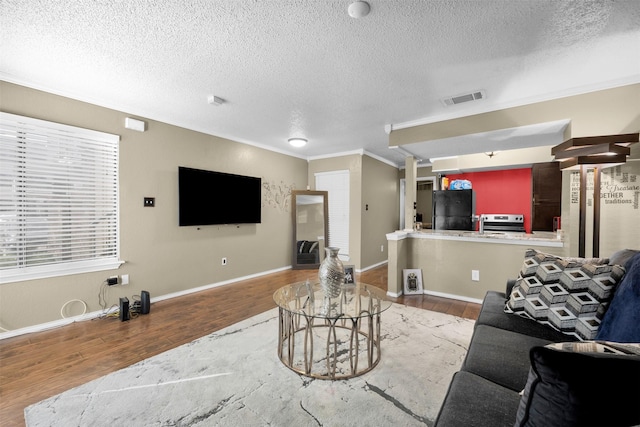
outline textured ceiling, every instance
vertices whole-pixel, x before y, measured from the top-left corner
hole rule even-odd
[[[68,0],[0,0],[0,78],[6,80],[149,118],[307,158],[361,149],[401,165],[405,155],[389,149],[385,126],[446,119],[616,86],[640,81],[640,1],[486,0],[446,1],[370,0],[371,14],[355,20],[346,13],[350,0],[248,0],[244,1],[182,0]],[[440,99],[481,89],[487,92],[484,100],[448,107]],[[471,138],[457,138],[438,148],[438,155],[460,154],[474,145]],[[301,149],[292,149],[286,139],[296,136],[308,138],[309,144]],[[522,131],[517,144],[540,143],[541,139]],[[221,106],[208,105],[207,98],[211,93],[227,101]],[[426,158],[434,154],[414,143],[411,148]],[[485,140],[482,151],[491,151],[492,137],[478,135]]]

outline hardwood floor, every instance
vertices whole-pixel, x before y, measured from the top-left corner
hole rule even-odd
[[[316,273],[309,270],[289,270],[212,289],[181,297],[152,303],[150,315],[140,316],[127,322],[121,322],[116,318],[105,318],[75,323],[52,330],[29,334],[0,341],[0,423],[4,426],[24,426],[23,410],[26,406],[135,363],[275,307],[272,297],[273,292],[284,284],[304,280]],[[476,320],[481,307],[477,304],[424,295],[389,298],[395,302],[409,306],[446,313]],[[387,290],[387,265],[357,274],[357,280]]]

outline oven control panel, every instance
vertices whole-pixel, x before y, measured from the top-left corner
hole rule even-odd
[[[485,222],[492,222],[513,223],[524,223],[524,214],[483,214],[482,217]]]

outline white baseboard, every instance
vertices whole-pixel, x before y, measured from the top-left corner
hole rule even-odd
[[[483,300],[481,299],[473,298],[457,295],[439,292],[424,290],[422,294],[435,296],[450,299],[473,303],[482,304]],[[397,298],[403,295],[403,292],[396,293],[392,292],[387,292],[387,296]]]
[[[363,268],[359,270],[355,270],[358,272],[364,272],[378,267],[384,265],[388,263],[388,260],[385,260],[380,262]]]
[[[68,325],[77,322],[89,320],[100,317],[106,313],[102,310],[57,320],[4,332],[0,334],[0,340],[6,339],[26,334],[44,331]],[[280,268],[232,279],[203,286],[189,289],[156,297],[151,297],[150,302],[152,303],[182,296],[233,283],[250,279],[274,273],[291,269],[291,265]]]
[[[280,268],[245,276],[211,284],[172,293],[161,296],[155,298],[151,298],[151,303],[155,302],[169,299],[187,295],[194,293],[237,282],[255,278],[274,273],[291,269],[291,266],[290,266]]]
[[[466,302],[481,304],[482,304],[483,300],[482,299],[472,298],[464,296],[457,295],[439,292],[424,290],[424,294],[440,297],[445,298],[458,300]]]
[[[31,333],[40,332],[68,325],[77,322],[89,320],[99,317],[105,313],[101,310],[99,311],[91,312],[76,316],[70,317],[35,325],[8,331],[0,333],[0,340]]]
[[[30,326],[0,333],[0,340],[31,333],[39,332],[48,330],[71,324],[72,323],[94,319],[104,315],[104,311],[100,310],[81,315]],[[165,300],[187,295],[199,292],[217,287],[263,276],[274,273],[291,269],[291,265],[280,268],[271,270],[206,285],[200,287],[192,288],[156,297],[151,298],[151,303]],[[378,267],[389,262],[386,260],[359,270],[359,272],[363,272]],[[400,296],[388,293],[389,296],[396,297]]]

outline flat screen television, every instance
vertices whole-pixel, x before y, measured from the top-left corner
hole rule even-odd
[[[261,178],[183,167],[179,167],[178,175],[179,187],[179,226],[194,226],[224,224],[244,224],[261,222]]]

